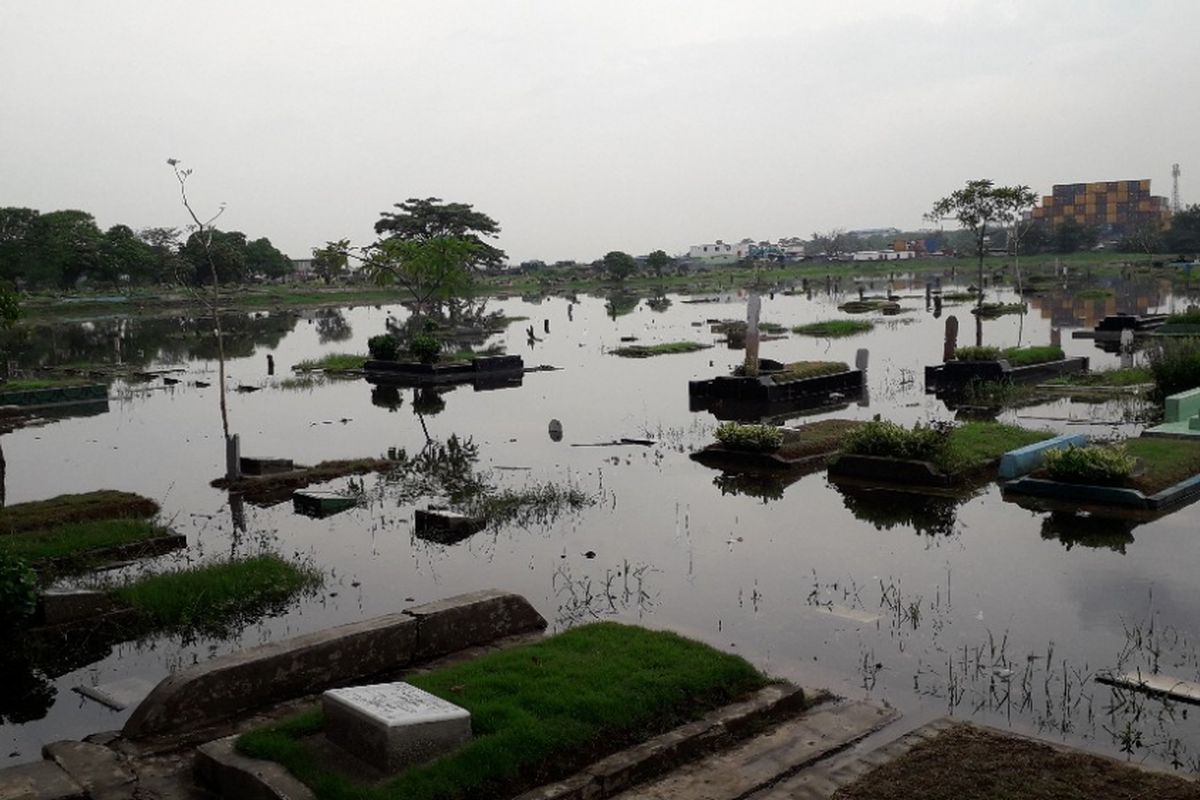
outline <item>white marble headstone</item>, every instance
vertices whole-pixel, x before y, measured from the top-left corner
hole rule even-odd
[[[326,734],[330,740],[385,772],[392,772],[443,754],[471,739],[470,712],[408,683],[397,682],[325,691],[322,705],[326,716]]]

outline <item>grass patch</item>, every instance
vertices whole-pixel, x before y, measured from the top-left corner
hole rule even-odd
[[[984,319],[992,319],[1011,314],[1024,314],[1027,310],[1027,306],[1023,303],[1011,303],[1007,304],[995,303],[985,303],[972,309],[971,313],[975,314]]]
[[[1134,386],[1154,383],[1154,377],[1152,371],[1146,367],[1132,367],[1104,370],[1085,373],[1078,373],[1053,379],[1047,383],[1058,385],[1093,387],[1121,387]]]
[[[95,384],[97,381],[76,377],[64,377],[43,377],[10,379],[0,383],[0,393],[30,391],[89,385]]]
[[[900,309],[899,303],[881,298],[848,301],[837,307],[845,313],[865,313],[873,311],[880,311],[886,313],[898,313]]]
[[[783,458],[792,459],[835,452],[841,449],[847,435],[862,427],[865,423],[853,420],[833,419],[826,419],[804,425],[795,429],[781,429],[783,433],[783,441],[776,453]]]
[[[222,478],[210,482],[213,487],[240,492],[248,502],[261,504],[279,502],[288,499],[294,490],[346,476],[389,471],[397,466],[397,462],[386,459],[366,458],[359,459],[323,461],[312,467],[298,467],[294,471],[253,477],[245,477],[232,481]]]
[[[821,337],[843,337],[855,335],[871,331],[874,327],[873,323],[862,320],[828,320],[810,323],[791,328],[792,332],[797,334]]]
[[[646,358],[654,356],[667,354],[688,353],[706,349],[712,346],[695,342],[685,341],[679,341],[648,345],[631,345],[614,349],[611,353],[620,357],[633,358]]]
[[[720,425],[714,434],[719,442],[728,449],[750,452],[774,452],[783,444],[784,438],[782,430],[772,425],[758,424],[743,424],[730,421]]]
[[[851,368],[844,362],[818,361],[799,361],[785,364],[781,372],[766,373],[773,383],[778,384],[799,380],[847,372]]]
[[[1124,442],[1128,454],[1140,459],[1145,468],[1145,473],[1132,477],[1130,485],[1146,494],[1153,494],[1200,473],[1200,442],[1151,438],[1138,438]]]
[[[547,482],[517,490],[507,489],[483,495],[465,506],[465,511],[468,515],[485,519],[489,525],[496,526],[513,523],[521,527],[527,527],[533,524],[545,525],[552,522],[566,510],[575,511],[595,504],[597,498],[572,485],[564,486],[551,482]]]
[[[1151,371],[1153,375],[1157,393],[1161,398],[1200,387],[1200,341],[1189,339],[1161,341],[1148,352]]]
[[[833,795],[836,800],[966,800],[1087,800],[1094,798],[1155,798],[1159,800],[1181,800],[1198,796],[1196,783],[1170,775],[1145,771],[1110,759],[1084,753],[1058,750],[1046,744],[961,724],[915,747],[903,756],[873,770]]]
[[[758,327],[760,333],[773,334],[782,334],[787,332],[787,327],[779,323],[763,321],[760,321]]]
[[[71,523],[108,519],[141,519],[150,517],[158,513],[160,507],[154,501],[136,494],[112,490],[103,490],[82,494],[61,495],[50,499],[11,505],[0,511],[0,534],[46,529]]]
[[[324,723],[319,711],[238,737],[237,750],[247,756],[280,762],[324,800],[339,798],[430,800],[437,798],[502,798],[565,775],[626,746],[664,732],[765,685],[768,680],[744,660],[674,634],[611,623],[600,623],[577,628],[530,645],[509,649],[411,678],[412,683],[471,711],[474,738],[455,753],[431,763],[413,768],[377,786],[358,785],[348,777],[322,768],[303,737],[318,732]]]
[[[1003,349],[987,346],[965,346],[955,349],[956,360],[965,361],[990,361],[1002,358],[1008,361],[1012,367],[1028,366],[1062,360],[1066,357],[1061,347],[1051,346],[1014,347]]]
[[[220,633],[241,622],[284,604],[301,591],[322,585],[322,576],[314,568],[294,564],[274,555],[260,556],[171,571],[148,576],[111,590],[121,602],[142,612],[155,628],[171,630],[197,630]]]
[[[86,557],[87,552],[140,542],[167,534],[167,530],[142,519],[117,519],[73,523],[46,530],[22,532],[0,537],[0,554],[18,558],[30,563],[52,559],[72,557]]]
[[[1008,451],[1050,438],[1052,434],[991,422],[977,421],[958,426],[943,423],[919,424],[910,430],[893,422],[876,420],[865,424],[845,437],[844,452],[853,454],[932,462],[944,474],[951,475],[967,473],[986,468]]]
[[[292,369],[298,372],[322,371],[331,372],[357,370],[361,370],[369,356],[361,354],[341,353],[331,353],[316,359],[310,359],[304,360],[294,365]]]

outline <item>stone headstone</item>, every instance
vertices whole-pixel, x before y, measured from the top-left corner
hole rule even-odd
[[[957,341],[959,324],[956,316],[952,315],[946,318],[943,359],[944,362],[953,360],[955,352],[957,348]]]
[[[326,721],[326,734],[331,741],[377,768],[390,773],[444,754],[471,740],[470,712],[407,683],[398,682],[331,690],[323,694],[322,703]]]
[[[869,360],[869,350],[865,348],[861,348],[856,351],[855,364],[855,368],[860,371],[867,371]]]
[[[745,343],[746,351],[744,366],[744,375],[751,377],[757,376],[759,369],[758,357],[759,349],[759,332],[758,328],[761,305],[761,297],[756,293],[751,293],[747,306],[747,326]]]
[[[561,441],[563,437],[563,426],[560,420],[555,418],[550,420],[548,427],[548,432],[551,440],[555,442]]]
[[[1061,347],[1061,328],[1056,327],[1052,327],[1050,333],[1050,346]]]

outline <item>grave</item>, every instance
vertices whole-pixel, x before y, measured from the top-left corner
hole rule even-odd
[[[302,515],[317,518],[327,517],[355,507],[358,503],[358,497],[327,490],[305,490],[295,490],[292,495],[294,511]]]
[[[1164,423],[1146,430],[1143,436],[1173,438],[1187,438],[1200,437],[1200,387],[1187,391],[1168,396],[1165,401]]]
[[[330,741],[379,769],[391,773],[447,753],[471,739],[470,712],[407,683],[398,682],[330,690],[325,692],[322,698],[326,734]]]
[[[272,458],[263,458],[242,456],[239,460],[241,474],[249,476],[260,476],[276,474],[293,471],[295,468],[292,459]]]

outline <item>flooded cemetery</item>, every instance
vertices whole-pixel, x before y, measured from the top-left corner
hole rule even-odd
[[[244,477],[227,482],[214,339],[201,316],[116,317],[28,324],[8,334],[3,347],[16,367],[107,389],[6,420],[4,495],[8,508],[58,495],[114,490],[148,498],[159,535],[100,563],[40,570],[44,591],[64,597],[198,564],[273,554],[301,567],[302,577],[274,602],[216,625],[166,627],[103,617],[5,643],[0,743],[9,765],[37,760],[43,743],[120,728],[148,689],[172,671],[219,655],[485,587],[523,594],[557,631],[602,619],[679,632],[746,658],[769,674],[896,707],[911,728],[946,714],[1190,772],[1200,770],[1200,725],[1183,699],[1149,694],[1121,684],[1130,673],[1200,681],[1194,578],[1200,510],[1186,491],[1154,502],[1156,485],[1130,503],[1056,494],[1030,469],[993,464],[1004,451],[1034,452],[1051,437],[1132,438],[1158,425],[1184,425],[1194,410],[1173,422],[1143,385],[1095,386],[1079,376],[1145,365],[1150,329],[1108,336],[1103,321],[1120,311],[1153,320],[1196,302],[1182,286],[1145,273],[1081,283],[1048,274],[1024,299],[1007,283],[989,287],[986,312],[977,314],[970,280],[946,274],[784,282],[749,293],[512,296],[477,302],[455,347],[486,355],[464,368],[432,368],[363,365],[369,339],[404,326],[411,312],[401,303],[229,314],[224,321],[229,427],[238,437]],[[829,457],[875,419],[950,437],[979,460],[881,468],[878,455]],[[948,333],[959,348],[999,348],[951,361]],[[1022,352],[1053,346],[1063,352],[1025,364]],[[741,446],[737,436],[777,438]],[[738,426],[763,421],[779,432]]]

